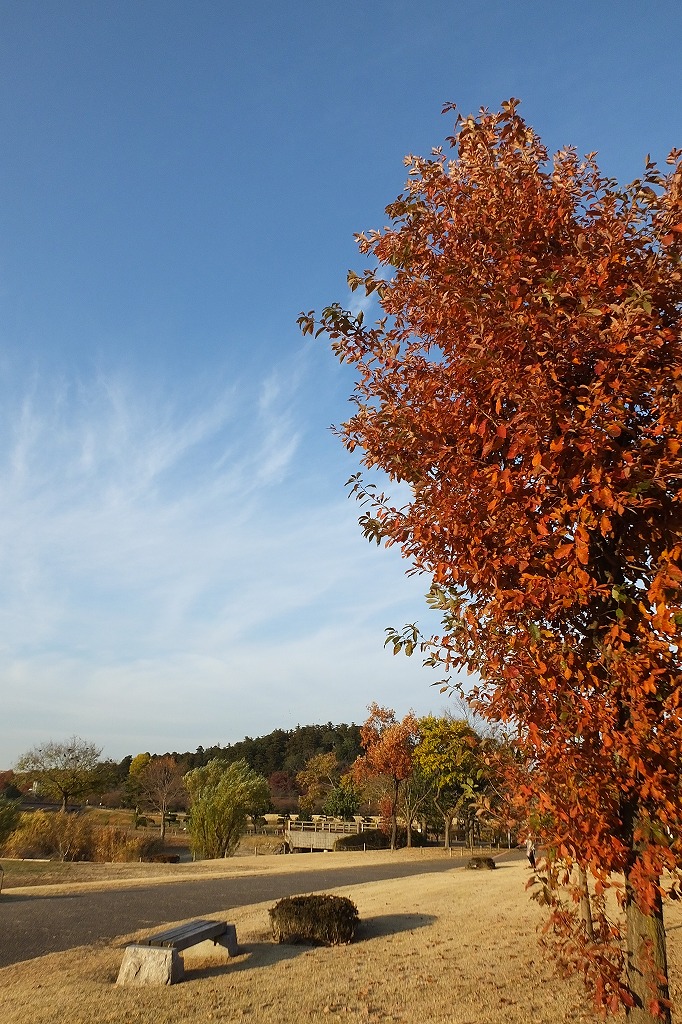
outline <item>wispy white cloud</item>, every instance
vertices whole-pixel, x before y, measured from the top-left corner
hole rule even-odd
[[[293,410],[286,408],[285,387],[280,375],[273,371],[261,384],[258,406],[264,430],[256,461],[258,468],[256,478],[259,485],[268,485],[282,480],[296,453],[300,440],[300,433],[294,424]],[[296,389],[296,377],[286,381],[286,389],[290,392]]]
[[[368,295],[361,288],[353,292],[349,291],[348,296],[348,309],[355,317],[361,312],[366,319],[370,311],[379,309],[375,292]]]
[[[337,491],[328,492],[311,473],[305,441],[305,367],[298,365],[247,385],[239,381],[180,400],[104,375],[67,388],[36,378],[25,390],[4,388],[0,440],[5,457],[0,462],[0,671],[5,684],[0,766],[46,735],[91,734],[115,757],[147,746],[180,749],[308,720],[359,718],[383,688],[396,705],[433,699],[417,665],[390,658],[382,648],[382,627],[401,623],[421,607],[421,584],[404,580],[397,553],[367,548],[355,524],[356,509]]]

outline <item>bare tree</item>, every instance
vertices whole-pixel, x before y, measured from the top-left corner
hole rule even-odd
[[[49,741],[31,749],[16,762],[16,770],[28,776],[48,795],[60,799],[63,811],[67,809],[70,800],[97,790],[104,781],[100,760],[102,749],[76,735],[64,742]]]
[[[435,793],[435,787],[434,780],[425,773],[415,764],[411,775],[403,781],[398,799],[398,810],[405,823],[406,829],[406,845],[409,849],[412,845],[412,828],[413,824],[428,803],[433,800]]]
[[[154,810],[161,814],[161,841],[165,840],[166,814],[171,804],[186,793],[182,772],[172,756],[165,756],[152,758],[139,774],[140,793],[143,799]]]

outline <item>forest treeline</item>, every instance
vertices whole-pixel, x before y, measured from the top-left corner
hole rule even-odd
[[[362,752],[360,727],[354,724],[334,724],[330,722],[324,725],[298,725],[292,730],[275,729],[267,735],[255,738],[248,737],[223,747],[219,744],[205,748],[200,746],[193,752],[165,752],[176,761],[187,766],[187,770],[204,766],[214,757],[230,763],[244,759],[250,767],[267,778],[275,772],[284,772],[293,776],[304,768],[308,761],[316,754],[335,753],[339,764],[350,766]]]
[[[247,737],[232,744],[205,746],[199,745],[195,751],[144,752],[148,757],[171,757],[182,773],[206,766],[210,761],[217,758],[226,763],[245,761],[250,768],[269,780],[272,794],[275,804],[278,797],[295,795],[300,790],[295,777],[314,756],[333,753],[341,770],[349,768],[362,752],[360,727],[354,724],[328,724],[298,725],[291,730],[276,729],[261,737]],[[112,806],[129,803],[127,788],[131,764],[140,757],[139,753],[129,754],[119,762],[111,760],[99,763],[98,772],[103,778],[97,788],[97,801]],[[12,798],[19,795],[18,780],[14,771],[0,771],[0,794]]]

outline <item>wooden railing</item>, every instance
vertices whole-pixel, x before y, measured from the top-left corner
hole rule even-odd
[[[313,821],[295,821],[289,820],[286,827],[288,832],[324,832],[344,834],[356,834],[368,831],[372,831],[376,830],[378,826],[372,822],[348,822],[319,820]]]

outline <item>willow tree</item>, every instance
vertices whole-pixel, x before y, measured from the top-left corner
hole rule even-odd
[[[648,160],[642,179],[623,187],[602,175],[592,155],[581,159],[569,148],[551,158],[510,100],[499,112],[458,119],[449,154],[435,149],[430,158],[408,157],[409,178],[403,194],[387,208],[389,226],[357,237],[371,265],[348,283],[378,297],[382,318],[370,325],[337,304],[300,318],[304,332],[326,332],[339,359],[356,366],[355,411],[339,431],[349,451],[359,450],[363,464],[409,486],[409,498],[401,507],[356,476],[353,487],[366,506],[360,521],[367,536],[400,546],[412,569],[432,580],[431,601],[442,611],[443,635],[433,638],[427,661],[480,674],[476,709],[490,720],[517,725],[534,767],[528,786],[548,843],[565,863],[586,866],[600,887],[622,876],[626,921],[624,958],[605,918],[593,943],[565,908],[555,912],[555,926],[568,929],[600,1003],[614,1010],[623,1003],[633,1021],[670,1020],[662,908],[664,872],[670,871],[672,892],[678,892],[681,811],[679,774],[682,734],[680,489],[682,429],[682,150],[671,153],[667,175]]]
[[[269,805],[269,791],[266,779],[250,768],[245,759],[229,763],[214,757],[204,766],[193,769],[184,776],[184,783],[191,801],[188,823],[193,852],[198,858],[215,859],[230,856],[235,853],[250,814],[254,816],[263,812]]]

